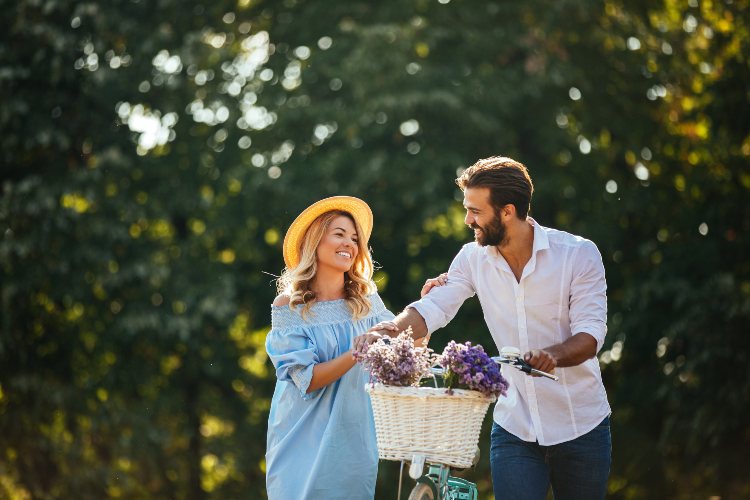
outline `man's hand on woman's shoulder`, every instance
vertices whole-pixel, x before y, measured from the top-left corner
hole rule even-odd
[[[437,286],[443,286],[447,283],[448,279],[448,273],[443,273],[435,278],[427,279],[424,285],[421,290],[420,295],[422,297],[429,293],[431,289]]]

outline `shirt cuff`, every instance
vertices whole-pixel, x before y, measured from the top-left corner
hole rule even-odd
[[[423,300],[419,300],[408,305],[407,308],[413,308],[421,315],[425,322],[429,333],[431,334],[436,330],[443,327],[448,323],[445,320],[445,316],[439,308]]]
[[[573,334],[586,333],[592,336],[596,340],[597,346],[597,353],[602,349],[604,341],[607,331],[606,325],[596,324],[585,324],[583,325],[579,325],[574,328],[572,328]]]

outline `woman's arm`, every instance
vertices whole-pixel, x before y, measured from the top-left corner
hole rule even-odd
[[[307,394],[320,389],[339,379],[350,369],[354,366],[355,361],[351,350],[329,361],[316,364],[313,368],[313,375],[307,390]]]

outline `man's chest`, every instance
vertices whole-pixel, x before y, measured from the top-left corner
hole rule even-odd
[[[516,278],[515,273],[507,265],[484,266],[475,270],[473,278],[477,295],[483,305],[508,313],[515,312],[520,308],[526,310],[542,307],[567,307],[569,303],[570,291],[570,276],[564,266],[537,265],[535,269],[521,276],[520,282]]]

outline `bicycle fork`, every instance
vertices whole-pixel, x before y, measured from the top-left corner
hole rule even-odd
[[[471,482],[461,478],[450,476],[450,467],[440,464],[428,464],[428,472],[422,476],[424,462],[422,457],[415,456],[416,463],[413,462],[408,473],[418,484],[423,483],[432,489],[435,499],[454,500],[477,500],[478,496],[478,492],[475,484]]]

